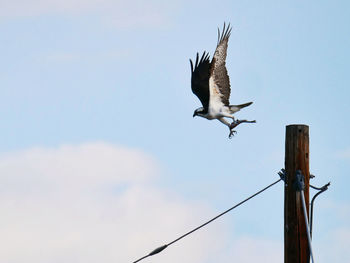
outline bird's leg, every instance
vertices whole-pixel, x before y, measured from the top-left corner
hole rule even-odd
[[[245,120],[237,120],[239,119],[235,120],[231,123],[230,128],[231,129],[232,129],[238,126],[239,124],[244,123],[256,123],[256,122],[255,120],[251,121]]]
[[[230,129],[229,138],[231,139],[234,135],[234,133],[238,133],[232,129],[234,128],[231,128],[232,123],[231,125],[225,118],[224,120],[224,117],[217,119],[224,124]],[[234,120],[234,119],[232,116],[231,118]]]
[[[233,116],[231,116],[232,120],[232,122],[229,127],[230,131],[229,135],[229,139],[230,139],[238,132],[232,129],[234,128],[238,125],[232,125],[235,124],[237,122]]]

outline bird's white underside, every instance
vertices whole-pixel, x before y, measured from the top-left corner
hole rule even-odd
[[[209,79],[209,95],[210,95],[208,111],[207,116],[204,116],[208,119],[217,119],[225,117],[232,118],[232,116],[228,107],[222,102],[221,97],[222,96],[220,92],[219,93],[219,89],[215,83],[213,76],[212,75]]]

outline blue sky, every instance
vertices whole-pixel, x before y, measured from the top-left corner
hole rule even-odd
[[[140,181],[119,180],[103,177],[95,182],[115,193],[115,200],[122,200],[121,191],[133,200],[133,186],[147,189],[145,196],[160,192],[165,201],[158,208],[160,216],[169,202],[177,207],[191,206],[198,214],[188,216],[180,225],[187,230],[278,178],[276,173],[284,164],[284,147],[285,125],[297,123],[310,125],[310,169],[316,176],[313,183],[319,186],[331,180],[331,188],[318,199],[315,209],[314,251],[319,262],[348,258],[344,253],[350,234],[350,199],[347,188],[349,183],[350,148],[348,116],[350,112],[349,99],[349,3],[345,1],[171,1],[103,1],[16,1],[3,4],[0,13],[0,73],[1,151],[4,181],[8,182],[6,193],[12,193],[8,199],[20,203],[27,197],[16,183],[26,176],[25,170],[12,173],[8,163],[30,168],[37,172],[59,177],[49,165],[39,169],[46,158],[57,160],[48,163],[55,167],[63,154],[76,153],[77,171],[86,171],[91,163],[80,162],[90,149],[97,149],[102,154],[112,147],[111,156],[125,155],[121,151],[136,151],[126,162],[133,166],[141,151],[144,160],[152,160],[157,176],[150,174]],[[193,111],[201,105],[190,89],[190,71],[189,58],[194,58],[196,53],[206,50],[212,55],[215,49],[218,27],[222,27],[224,21],[230,22],[233,28],[228,49],[227,66],[232,86],[231,103],[236,104],[254,101],[253,105],[237,113],[238,118],[257,119],[256,125],[239,125],[237,136],[229,141],[227,128],[218,122],[192,117]],[[222,256],[223,263],[232,255],[246,263],[255,260],[240,258],[237,247],[248,250],[254,248],[262,252],[270,262],[281,262],[282,253],[272,256],[275,245],[281,248],[283,243],[283,187],[281,183],[255,200],[224,218],[209,230],[219,238],[224,232],[223,243],[214,250]],[[129,261],[161,243],[169,241],[181,232],[172,232],[164,226],[164,239],[158,241],[156,229],[135,249],[118,257]],[[169,249],[193,254],[187,262],[217,262],[202,248],[189,253],[184,247],[191,246],[190,240]],[[62,249],[66,262],[83,257],[84,251],[73,256],[69,253],[81,243],[77,242]],[[149,262],[169,261],[175,256],[168,251]],[[60,262],[53,245],[46,262]],[[102,159],[96,166],[119,167],[119,158],[106,165]],[[10,262],[24,262],[9,252],[3,260]],[[30,154],[33,164],[24,163],[23,153]],[[8,221],[0,222],[0,227],[9,229]],[[112,262],[118,255],[108,258],[103,252],[106,262]],[[35,255],[27,254],[32,261],[40,262]],[[71,198],[82,192],[73,190]],[[169,219],[171,228],[178,222]],[[115,219],[119,220],[122,214],[116,212]],[[39,199],[45,199],[47,193],[42,193]],[[38,244],[45,242],[43,237],[38,239]],[[125,170],[111,169],[119,174]],[[22,247],[14,242],[13,249]],[[67,213],[65,220],[69,221],[71,214]],[[131,237],[135,235],[126,231],[125,235]],[[63,183],[60,191],[67,191]],[[324,248],[333,243],[328,252]],[[54,207],[54,201],[45,205]],[[100,193],[96,193],[96,199],[100,200]],[[19,205],[18,214],[24,210]],[[107,239],[112,243],[122,241]],[[77,181],[86,179],[82,175]],[[67,236],[72,234],[68,227]],[[35,149],[41,149],[38,155]]]

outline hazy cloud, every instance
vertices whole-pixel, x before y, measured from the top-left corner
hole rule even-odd
[[[335,156],[337,157],[335,158],[346,160],[350,160],[350,146],[349,148],[336,152]]]
[[[63,146],[56,149],[39,148],[8,154],[3,154],[0,158],[0,208],[2,212],[0,219],[0,261],[9,263],[20,262],[34,263],[49,262],[95,262],[130,262],[177,236],[197,224],[208,215],[209,209],[197,204],[187,202],[152,185],[153,178],[159,173],[160,165],[151,157],[141,151],[102,143],[94,143],[77,146]],[[195,235],[182,244],[181,251],[169,248],[167,252],[157,257],[151,262],[164,262],[165,256],[167,262],[200,262],[208,256],[210,246],[213,250],[224,241],[223,229],[212,228]],[[217,241],[213,242],[215,236]],[[185,252],[186,258],[182,256]]]
[[[350,262],[349,246],[350,232],[350,228],[346,227],[340,227],[331,231],[327,234],[322,243],[316,244],[319,246],[314,246],[314,253],[315,261],[323,263],[332,262]]]
[[[161,27],[169,23],[169,19],[174,13],[174,9],[178,8],[178,3],[170,3],[165,1],[155,0],[146,1],[138,0],[131,0],[129,1],[123,0],[52,0],[15,0],[11,1],[1,1],[0,17],[3,19],[9,18],[32,17],[46,15],[89,15],[99,17],[103,23],[121,28],[140,27]]]
[[[244,263],[257,262],[263,262],[276,263],[283,262],[283,241],[273,241],[264,239],[260,239],[255,237],[243,237],[237,239],[232,245],[230,252],[230,258],[234,257],[236,262]],[[230,260],[226,260],[227,263]]]
[[[128,59],[132,58],[135,56],[130,49],[121,49],[119,50],[112,50],[100,52],[81,52],[81,51],[73,53],[74,52],[55,52],[43,54],[35,58],[37,61],[49,63],[66,63],[81,62],[92,63],[98,61],[109,61],[119,59],[117,60]]]

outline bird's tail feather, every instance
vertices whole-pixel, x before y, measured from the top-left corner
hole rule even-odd
[[[245,107],[249,106],[254,102],[249,102],[247,103],[246,103],[238,105],[231,105],[229,106],[230,110],[231,112],[232,110],[232,113],[236,112]]]

